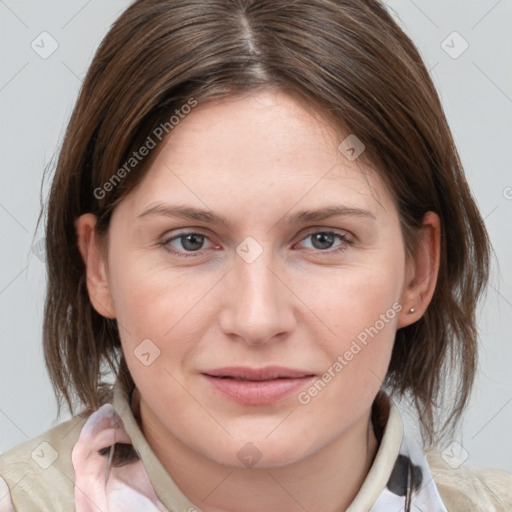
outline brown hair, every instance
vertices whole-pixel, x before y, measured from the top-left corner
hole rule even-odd
[[[433,211],[440,215],[442,232],[440,268],[436,290],[425,315],[414,324],[398,330],[385,386],[400,396],[410,396],[418,411],[424,441],[431,443],[456,426],[469,399],[477,363],[477,335],[475,309],[488,277],[490,246],[484,224],[470,192],[438,95],[416,48],[378,0],[138,0],[119,17],[99,47],[85,79],[60,151],[48,202],[46,244],[48,284],[44,324],[44,354],[60,408],[64,398],[72,413],[75,401],[90,411],[99,407],[109,386],[103,382],[106,370],[112,370],[128,393],[135,387],[122,354],[116,321],[102,317],[93,309],[86,289],[84,264],[78,251],[74,220],[88,211],[98,216],[97,234],[105,235],[113,208],[142,180],[159,147],[128,169],[125,164],[159,126],[171,133],[170,117],[185,105],[247,92],[259,87],[275,87],[296,95],[337,122],[340,133],[353,133],[367,146],[362,158],[379,171],[396,200],[407,251],[413,252],[415,236],[426,212]],[[443,423],[438,416],[442,400],[450,399]]]

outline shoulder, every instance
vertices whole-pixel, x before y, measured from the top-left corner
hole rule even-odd
[[[476,512],[504,512],[512,510],[512,474],[504,470],[484,468],[477,468],[465,462],[455,459],[445,459],[439,451],[432,449],[425,452],[431,473],[439,493],[449,512],[465,511],[470,510]]]
[[[86,419],[78,415],[48,430],[39,436],[19,444],[2,454],[0,460],[0,511],[8,511],[13,510],[9,501],[9,496],[15,510],[20,512],[29,510],[48,511],[56,512],[74,509],[74,471],[71,457],[71,453]]]

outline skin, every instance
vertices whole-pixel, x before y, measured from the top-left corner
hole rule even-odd
[[[338,133],[321,114],[284,92],[265,89],[237,97],[199,104],[174,130],[140,185],[115,208],[104,247],[94,233],[95,217],[87,213],[76,221],[79,244],[87,269],[87,284],[92,303],[100,314],[118,320],[124,353],[139,394],[142,429],[155,454],[187,497],[204,511],[343,511],[356,496],[379,447],[370,422],[371,405],[385,377],[397,329],[418,320],[424,312],[434,292],[439,258],[439,218],[431,212],[425,216],[415,257],[407,260],[396,206],[378,173],[358,160],[350,161],[336,148],[347,135]],[[397,302],[403,309],[306,405],[299,403],[296,392],[271,405],[240,405],[220,394],[199,374],[202,370],[238,364],[255,368],[273,365],[302,369],[320,376],[347,350],[360,332],[374,323]],[[139,216],[157,203],[183,204],[225,215],[229,226],[153,213]],[[317,209],[330,204],[362,209],[372,215],[344,215],[287,226],[284,218],[303,209]],[[157,346],[161,354],[147,367],[133,353],[145,338]],[[249,235],[263,251],[250,264],[235,251]],[[261,458],[252,468],[246,467],[236,455],[247,442],[254,444]],[[162,243],[182,233],[198,233],[194,251],[184,238]],[[315,233],[327,231],[343,235],[315,243]],[[173,255],[166,247],[177,251],[190,257]]]

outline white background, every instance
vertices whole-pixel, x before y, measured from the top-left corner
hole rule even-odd
[[[1,165],[0,210],[1,247],[0,283],[1,347],[0,360],[0,453],[14,445],[40,434],[69,416],[56,417],[55,401],[44,366],[41,344],[41,334],[45,273],[43,262],[30,250],[43,234],[34,232],[40,207],[40,189],[43,170],[59,146],[83,77],[97,47],[114,20],[130,3],[125,0],[48,0],[44,2],[23,0],[0,0],[0,109],[0,153]],[[512,324],[512,246],[510,242],[512,198],[512,102],[511,33],[512,4],[510,0],[460,0],[456,1],[394,0],[387,2],[402,27],[418,46],[437,86],[470,182],[490,234],[496,254],[493,275],[486,302],[480,310],[481,366],[475,393],[460,435],[456,439],[469,454],[468,464],[512,470],[512,345],[510,335]],[[56,51],[46,59],[41,58],[30,45],[45,30],[59,43]],[[469,47],[456,59],[445,53],[441,43],[455,30],[463,39],[456,35],[447,40],[453,54],[463,49],[466,40]]]

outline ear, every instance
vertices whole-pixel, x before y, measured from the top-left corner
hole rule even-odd
[[[89,297],[94,308],[100,315],[109,318],[115,318],[115,313],[111,294],[107,278],[107,266],[104,255],[97,236],[94,230],[96,223],[96,216],[90,213],[80,216],[75,222],[79,249],[86,268],[86,283]]]
[[[401,328],[413,323],[423,316],[432,298],[436,286],[439,267],[440,253],[440,221],[438,215],[433,212],[428,212],[425,216],[421,227],[416,251],[407,265],[406,282],[401,301],[403,308],[398,319],[397,327]]]

